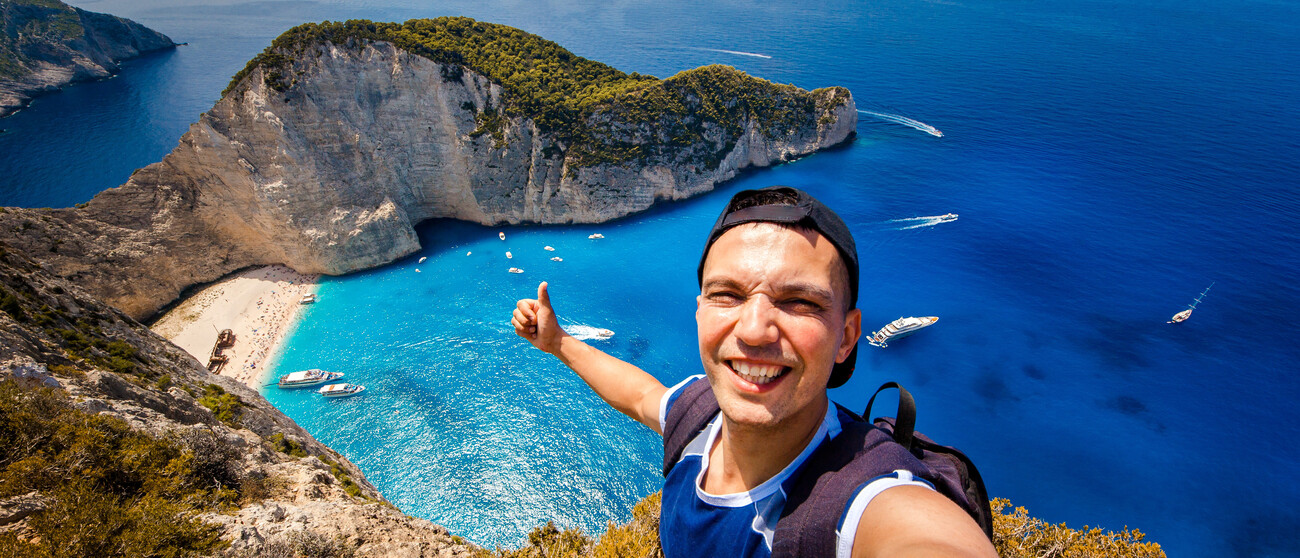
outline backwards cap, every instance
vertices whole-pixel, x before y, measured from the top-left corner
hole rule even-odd
[[[734,195],[713,226],[703,251],[697,271],[697,280],[702,287],[704,264],[712,244],[731,227],[747,223],[764,222],[794,225],[817,231],[837,249],[848,271],[850,295],[850,308],[855,308],[858,296],[859,266],[855,242],[847,226],[836,213],[806,192],[798,189],[784,186],[774,186],[757,190],[744,190]],[[857,345],[843,362],[834,365],[827,388],[835,388],[844,384],[852,374],[855,368]],[[756,205],[739,209],[734,209],[744,200],[769,191],[784,193],[795,200],[794,205],[783,202],[770,205]]]

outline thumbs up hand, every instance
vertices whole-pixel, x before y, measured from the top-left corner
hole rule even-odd
[[[559,349],[560,341],[566,334],[560,327],[550,300],[546,281],[538,285],[537,299],[520,299],[513,313],[511,322],[515,329],[516,334],[527,340],[535,347],[548,353],[556,354]]]

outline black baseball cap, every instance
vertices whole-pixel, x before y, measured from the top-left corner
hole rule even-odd
[[[733,196],[713,226],[701,256],[697,272],[697,279],[701,287],[705,260],[713,243],[730,228],[741,224],[757,222],[781,223],[795,225],[817,231],[837,249],[848,271],[850,294],[850,309],[855,308],[858,295],[859,265],[855,242],[846,224],[837,214],[805,191],[785,186],[773,186],[761,189],[741,191]],[[841,386],[850,378],[855,368],[858,348],[856,344],[849,356],[842,362],[834,365],[827,388],[835,388]],[[760,196],[767,197],[769,192],[785,199],[769,204],[745,206],[737,209],[747,199]]]

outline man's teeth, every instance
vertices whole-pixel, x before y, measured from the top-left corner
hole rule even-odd
[[[733,369],[747,381],[756,384],[762,385],[770,382],[778,376],[781,375],[786,368],[782,366],[764,365],[742,362],[732,361]]]

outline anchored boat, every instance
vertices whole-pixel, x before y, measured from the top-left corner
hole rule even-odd
[[[879,330],[872,333],[868,340],[871,345],[884,348],[888,346],[888,342],[912,335],[918,331],[937,322],[938,317],[930,316],[926,317],[901,317],[891,322]]]
[[[364,386],[347,383],[341,383],[337,384],[332,384],[321,387],[317,392],[326,397],[342,397],[354,395],[362,392],[366,389]]]
[[[277,383],[278,388],[291,388],[306,387],[320,384],[342,378],[345,374],[337,372],[332,372],[316,369],[295,372],[281,376]]]

